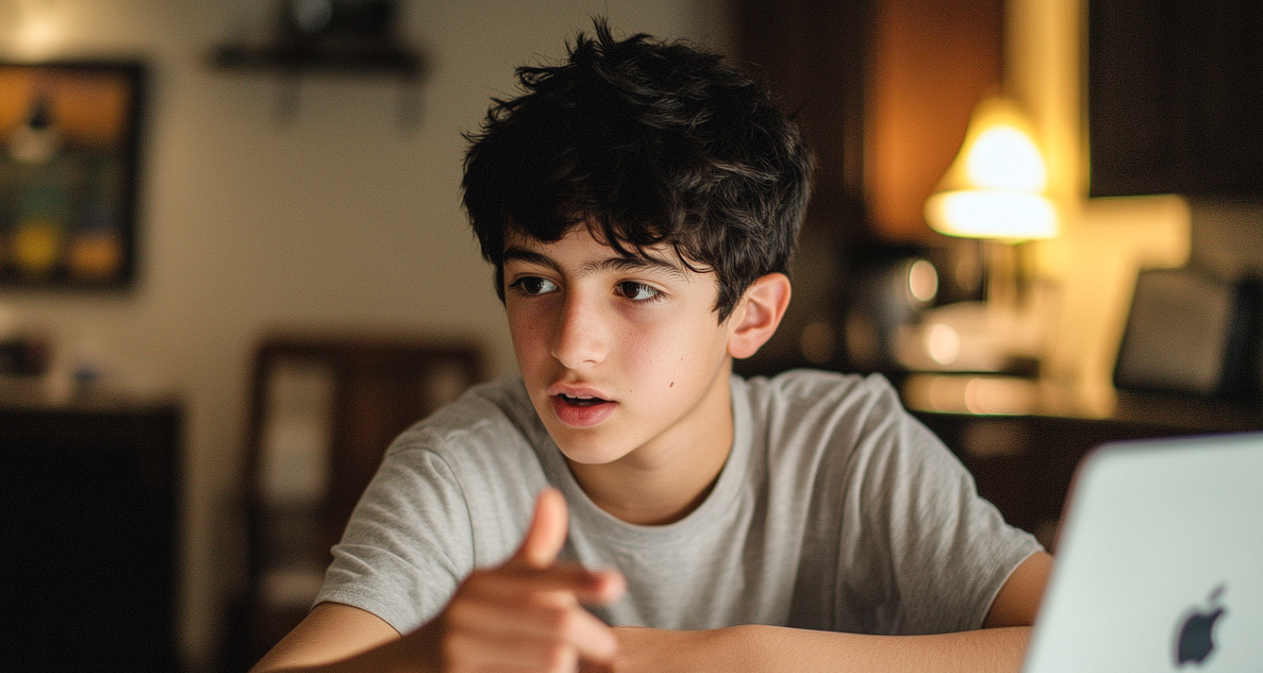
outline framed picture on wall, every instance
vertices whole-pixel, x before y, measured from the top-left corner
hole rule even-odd
[[[15,287],[125,287],[133,280],[136,266],[136,212],[140,127],[146,68],[139,62],[66,61],[30,64],[0,63],[0,285]]]

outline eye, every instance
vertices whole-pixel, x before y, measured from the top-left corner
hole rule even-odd
[[[662,298],[662,293],[657,289],[645,284],[633,281],[622,281],[617,286],[619,294],[630,300],[638,302],[643,302],[654,301]]]
[[[532,296],[541,295],[556,291],[558,288],[553,282],[540,277],[528,276],[524,276],[511,283],[509,287],[516,290],[525,295]]]

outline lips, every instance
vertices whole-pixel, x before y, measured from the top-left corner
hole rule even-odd
[[[605,420],[614,410],[617,403],[586,391],[573,390],[566,392],[553,392],[550,396],[551,406],[558,419],[566,425],[582,428],[594,426]]]

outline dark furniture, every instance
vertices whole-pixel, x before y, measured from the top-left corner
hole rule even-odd
[[[274,35],[265,43],[235,40],[216,45],[211,54],[211,65],[221,71],[271,73],[279,76],[282,83],[277,110],[278,121],[293,122],[298,114],[300,78],[307,75],[350,77],[380,77],[392,79],[402,87],[398,117],[402,126],[413,126],[420,117],[420,84],[426,73],[426,58],[420,50],[405,44],[398,34],[399,1],[393,0],[335,0],[320,2],[285,0],[279,4],[279,14]]]
[[[7,584],[0,616],[0,657],[5,671],[115,671],[167,673],[180,670],[176,633],[179,545],[181,413],[178,403],[168,400],[137,400],[89,394],[63,403],[48,402],[35,395],[0,395],[0,534],[5,544],[3,575]]]
[[[1243,403],[1217,401],[1188,397],[1120,393],[1114,413],[1102,418],[1053,415],[988,416],[960,413],[945,413],[911,410],[954,451],[975,477],[980,494],[995,504],[1010,523],[1033,533],[1050,549],[1055,549],[1056,530],[1077,465],[1088,452],[1102,443],[1146,438],[1263,430],[1263,408]]]
[[[1263,25],[1257,0],[1219,0],[1207,3],[1171,2],[1167,0],[1115,0],[1087,3],[1086,107],[1092,196],[1120,196],[1177,193],[1220,198],[1263,197],[1263,53],[1257,47],[1263,36]]]
[[[337,543],[356,503],[376,471],[387,447],[400,433],[485,377],[484,355],[478,346],[465,342],[399,334],[316,334],[275,334],[262,339],[254,357],[248,421],[244,488],[249,550],[247,591],[235,607],[223,656],[225,671],[246,671],[307,614],[331,557],[329,549]]]

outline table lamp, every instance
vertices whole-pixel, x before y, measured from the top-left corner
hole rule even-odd
[[[985,251],[987,282],[987,302],[958,302],[927,311],[901,346],[903,363],[910,368],[944,371],[1011,371],[1016,361],[1037,362],[1038,327],[1026,307],[1021,306],[1019,260],[1015,245],[1029,240],[1053,238],[1059,233],[1057,210],[1045,193],[1049,174],[1029,121],[1016,102],[1006,97],[989,97],[978,103],[972,115],[960,152],[924,206],[925,219],[934,230],[951,236],[983,239]]]
[[[1044,193],[1047,186],[1047,170],[1042,154],[1034,140],[1030,124],[1018,105],[1009,98],[993,97],[982,100],[975,108],[960,152],[925,204],[925,217],[931,227],[947,235],[1014,242],[1055,237],[1058,232],[1057,212]]]

